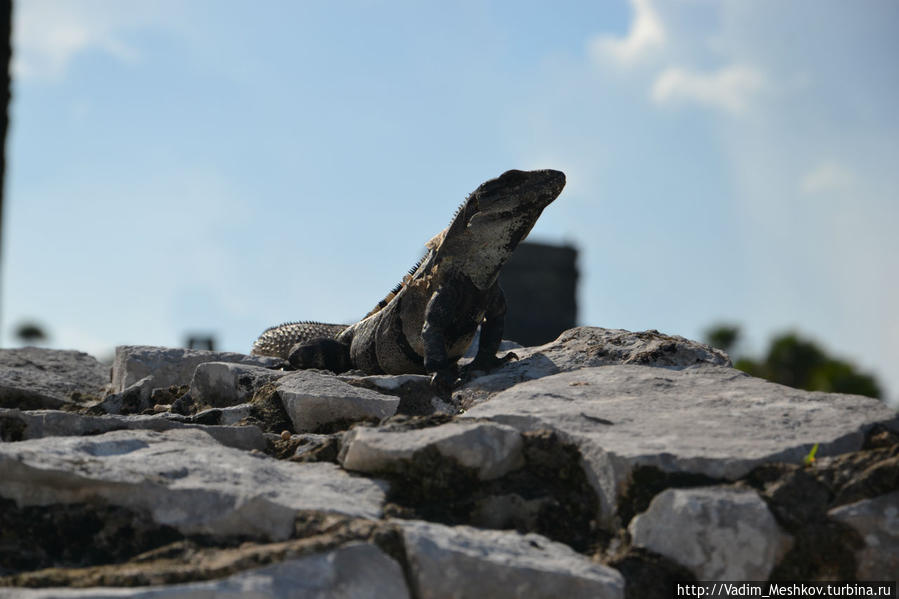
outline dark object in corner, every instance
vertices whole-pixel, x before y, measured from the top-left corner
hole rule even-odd
[[[12,0],[0,0],[0,39],[0,60],[4,75],[4,81],[2,87],[2,119],[0,119],[0,242],[2,242],[3,222],[3,194],[5,187],[4,183],[6,162],[5,157],[6,137],[8,126],[8,109],[11,97],[11,82],[10,63],[12,55],[12,39],[11,35],[12,17]]]

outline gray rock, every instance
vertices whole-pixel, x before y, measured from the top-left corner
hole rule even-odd
[[[545,515],[548,501],[557,504],[557,500],[543,496],[527,499],[516,493],[505,493],[507,494],[491,495],[477,502],[469,518],[469,523],[478,527],[496,529],[511,528],[510,523],[515,523],[515,529],[533,530],[538,528],[542,511]]]
[[[152,387],[159,388],[175,385],[189,385],[195,370],[199,364],[207,362],[227,362],[273,368],[277,368],[283,365],[284,361],[277,358],[247,355],[229,352],[146,346],[117,346],[112,372],[112,391],[117,394],[146,376],[152,376]]]
[[[82,404],[97,400],[105,394],[105,387],[109,382],[109,370],[92,356],[82,352],[27,347],[19,349],[0,349],[0,407],[28,409],[55,409],[67,404]]]
[[[203,430],[221,444],[243,450],[263,450],[266,446],[262,431],[257,426],[206,426],[179,422],[164,415],[146,416],[135,415],[129,416],[112,415],[100,416],[92,416],[62,411],[46,410],[21,411],[17,410],[0,409],[0,437],[4,441],[15,441],[60,436],[78,436],[95,435],[118,430],[150,430],[159,432],[167,430],[188,428]]]
[[[895,580],[899,567],[899,491],[870,499],[866,499],[830,510],[828,514],[831,518],[849,525],[861,535],[865,543],[864,547],[856,553],[857,575],[859,580]]]
[[[455,407],[436,396],[430,382],[430,376],[426,375],[407,374],[405,375],[376,375],[362,376],[342,375],[337,378],[352,385],[391,395],[397,396],[400,400],[397,410],[397,414],[412,415],[453,414],[459,412]]]
[[[328,597],[377,599],[384,597],[403,599],[410,596],[400,566],[374,545],[366,543],[354,543],[323,553],[315,554],[244,571],[221,579],[199,582],[149,587],[114,588],[102,587],[75,589],[47,588],[39,589],[0,589],[0,597],[31,599],[83,599],[92,598],[185,599],[230,598],[315,599]]]
[[[392,394],[397,394],[404,386],[411,385],[429,385],[430,379],[429,375],[413,374],[404,374],[400,375],[371,375],[361,376],[341,375],[336,378],[354,385],[359,386]]]
[[[90,437],[55,437],[0,444],[0,495],[16,502],[18,506],[86,502],[101,502],[149,514],[155,523],[172,526],[186,534],[207,534],[219,537],[246,535],[255,538],[281,540],[291,536],[297,510],[315,510],[376,519],[380,514],[387,483],[348,475],[334,464],[285,462],[219,445],[205,432],[195,429],[180,429],[160,433],[148,431],[117,431]]]
[[[251,404],[247,403],[221,408],[214,408],[197,412],[194,416],[187,417],[187,421],[201,423],[213,423],[217,425],[233,425],[251,416],[253,408]]]
[[[221,362],[207,362],[197,365],[190,383],[190,394],[197,403],[214,407],[224,407],[236,405],[249,401],[258,388],[291,373],[289,371],[275,370],[268,368],[237,363]]]
[[[289,459],[296,461],[329,461],[337,463],[337,457],[339,452],[342,434],[336,433],[327,435],[307,433],[296,435],[291,435],[291,442],[296,442],[296,448],[293,455]]]
[[[430,408],[426,415],[435,414],[454,415],[460,413],[460,410],[452,404],[445,401],[437,397],[433,397],[430,401]]]
[[[699,364],[731,366],[730,359],[723,351],[677,336],[666,335],[653,330],[640,332],[592,327],[578,327],[563,332],[556,340],[541,346],[524,348],[513,350],[519,359],[511,361],[487,375],[472,380],[454,393],[454,398],[466,408],[479,402],[496,393],[521,382],[588,367],[618,364],[630,364],[662,367],[672,369],[680,369]]]
[[[132,384],[120,392],[110,394],[99,403],[91,408],[91,413],[120,414],[138,414],[153,407],[151,399],[154,388],[153,375],[149,375]]]
[[[297,432],[313,432],[326,425],[347,421],[356,421],[369,418],[382,419],[395,414],[400,401],[397,397],[350,385],[333,376],[311,371],[300,370],[281,379],[277,384],[277,392]]]
[[[619,365],[582,369],[520,384],[469,410],[467,417],[488,419],[524,430],[552,429],[580,448],[588,478],[600,497],[603,522],[609,523],[628,475],[638,465],[651,465],[667,472],[687,472],[703,474],[716,479],[737,479],[759,464],[771,461],[800,462],[816,442],[819,457],[859,450],[867,430],[876,423],[884,423],[893,430],[899,430],[899,417],[879,400],[865,397],[802,391],[754,378],[733,369],[707,365],[678,370],[629,365]]]
[[[638,515],[630,522],[629,530],[634,546],[643,547],[677,562],[693,572],[700,581],[766,580],[773,568],[792,545],[792,537],[782,532],[764,502],[755,491],[720,487],[705,487],[688,489],[667,489],[654,498],[646,512]]]
[[[524,535],[515,532],[482,530],[466,526],[453,527],[418,521],[399,521],[406,549],[415,596],[422,599],[441,598],[491,597],[495,599],[526,597],[530,598],[607,599],[624,597],[624,582],[622,576],[615,570],[592,561],[565,545],[533,533]]]
[[[410,462],[416,453],[432,447],[445,457],[451,458],[463,466],[477,471],[479,479],[486,480],[497,478],[524,465],[522,436],[515,428],[487,422],[450,422],[440,426],[395,432],[366,427],[355,427],[345,435],[340,460],[345,469],[370,473],[388,472],[396,469],[397,462]]]

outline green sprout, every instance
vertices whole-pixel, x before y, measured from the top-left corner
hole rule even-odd
[[[819,445],[818,443],[815,443],[807,455],[803,458],[803,462],[805,466],[810,466],[814,464],[816,459],[816,455]]]

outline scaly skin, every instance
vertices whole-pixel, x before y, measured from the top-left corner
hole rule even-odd
[[[426,244],[428,252],[403,281],[363,319],[349,326],[317,323],[289,323],[267,329],[254,344],[252,354],[282,357],[298,368],[325,368],[338,372],[354,368],[373,374],[431,373],[433,385],[443,389],[451,387],[459,374],[456,363],[468,348],[478,327],[482,329],[477,355],[466,371],[489,370],[510,357],[499,359],[496,355],[502,336],[506,303],[497,281],[500,270],[521,240],[525,238],[543,211],[562,192],[566,178],[560,171],[544,170],[527,172],[512,170],[479,186],[458,210],[449,226]]]
[[[334,339],[340,333],[346,329],[349,325],[323,323],[311,321],[302,321],[300,322],[290,322],[267,328],[254,343],[250,354],[279,357],[286,360],[290,354],[291,350],[296,344],[315,339]],[[307,367],[325,368],[323,366],[311,366]]]

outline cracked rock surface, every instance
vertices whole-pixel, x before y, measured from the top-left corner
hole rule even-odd
[[[633,470],[639,466],[652,466],[664,471],[697,474],[713,479],[736,480],[760,464],[775,461],[799,462],[817,442],[820,457],[860,450],[870,427],[883,420],[897,426],[896,414],[877,399],[803,391],[764,381],[727,367],[703,365],[677,370],[628,365],[585,368],[516,385],[468,411],[466,417],[488,419],[524,430],[552,429],[578,444],[588,473],[606,511],[605,520],[615,516],[615,504]]]
[[[720,487],[703,487],[690,489],[667,489],[655,497],[646,511],[631,520],[629,530],[634,546],[645,548],[670,559],[691,570],[700,581],[766,580],[774,566],[792,545],[792,538],[782,532],[767,506],[755,491]]]
[[[118,347],[112,373],[85,353],[29,349],[0,351],[0,597],[320,597],[669,597],[670,582],[697,580],[840,580],[885,578],[896,571],[899,417],[872,398],[802,391],[756,379],[732,369],[725,353],[687,339],[658,333],[579,327],[542,346],[514,349],[519,359],[477,376],[450,394],[436,395],[425,376],[289,371],[283,361],[231,353],[136,346]],[[803,460],[817,443],[817,460]]]
[[[608,599],[624,597],[624,580],[620,573],[613,569],[594,562],[566,546],[533,533],[524,535],[508,531],[481,530],[465,526],[450,527],[419,521],[405,521],[400,526],[412,572],[416,595],[424,599],[447,597],[486,597],[507,598],[524,597],[547,598],[558,597]]]
[[[35,599],[97,597],[157,599],[183,597],[208,597],[241,599],[246,597],[280,599],[312,599],[320,597],[388,597],[402,599],[409,596],[400,566],[373,544],[352,543],[330,551],[297,558],[289,558],[274,564],[245,570],[227,577],[214,580],[152,587],[117,587],[74,589],[18,589],[14,591],[0,588],[0,597]]]
[[[222,444],[231,447],[248,450],[263,450],[266,446],[262,431],[257,426],[227,426],[233,422],[222,422],[220,426],[204,426],[170,418],[165,415],[116,415],[94,416],[54,410],[40,410],[26,411],[7,409],[0,409],[0,438],[5,441],[17,441],[47,437],[92,435],[119,430],[150,430],[159,432],[167,430],[188,428],[203,430]]]
[[[55,409],[78,404],[103,395],[104,386],[109,383],[108,369],[102,365],[93,357],[83,352],[51,350],[30,347],[19,349],[0,349],[0,407],[32,409],[46,408]]]
[[[523,465],[523,439],[515,428],[497,424],[470,421],[466,422],[449,422],[440,426],[396,432],[369,427],[357,427],[347,433],[343,440],[344,449],[340,457],[341,464],[346,470],[374,473],[392,470],[397,462],[410,462],[415,460],[415,453],[432,448],[441,455],[456,462],[461,466],[475,470],[479,479],[486,480],[497,478]]]
[[[0,445],[0,477],[4,482],[0,494],[20,506],[67,504],[95,500],[149,514],[156,524],[173,527],[186,534],[206,534],[219,537],[260,537],[276,541],[291,536],[295,511],[320,510],[362,517],[379,517],[386,485],[378,480],[350,476],[331,463],[301,464],[279,461],[262,454],[253,454],[222,446],[203,431],[185,429],[159,433],[148,431],[117,431],[94,436],[45,438]]]
[[[864,545],[856,552],[857,575],[860,580],[890,580],[899,570],[899,490],[891,493],[870,499],[866,499],[830,510],[829,516],[835,520],[849,525],[862,537]]]

